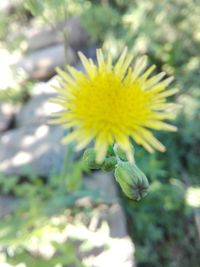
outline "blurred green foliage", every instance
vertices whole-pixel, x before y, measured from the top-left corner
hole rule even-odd
[[[38,0],[28,0],[24,2],[24,4],[25,8],[30,11],[33,16],[40,17],[46,22],[54,26],[54,25],[58,20],[62,20],[65,19],[66,14],[67,10],[67,1],[65,0],[56,0],[58,1],[50,0],[46,0],[42,1]]]
[[[200,245],[194,225],[193,212],[191,207],[189,207],[185,201],[185,190],[182,183],[176,179],[172,179],[167,183],[162,183],[159,181],[152,181],[149,194],[145,199],[138,203],[129,202],[127,206],[127,200],[124,200],[124,206],[128,216],[128,221],[129,229],[132,233],[136,246],[136,258],[138,262],[138,266],[156,266],[160,267],[164,266],[173,267],[180,266],[184,267],[191,266],[199,267],[200,258],[199,253],[200,249]]]
[[[93,198],[97,199],[99,197],[93,192],[89,192],[82,184],[82,173],[87,170],[82,161],[74,161],[74,154],[70,145],[66,150],[65,163],[62,172],[57,175],[51,175],[47,180],[43,180],[39,177],[31,176],[22,182],[20,177],[12,176],[8,177],[0,176],[0,192],[2,195],[13,194],[16,198],[13,206],[13,212],[4,217],[0,222],[0,262],[2,255],[6,258],[6,262],[13,264],[25,263],[28,266],[33,267],[38,266],[43,267],[50,266],[54,267],[57,263],[60,266],[70,266],[73,264],[78,267],[84,266],[77,257],[77,250],[73,242],[69,240],[66,242],[57,242],[46,239],[46,246],[52,246],[55,251],[51,257],[47,259],[41,255],[36,257],[37,252],[34,252],[31,247],[35,240],[40,244],[44,238],[54,232],[58,235],[66,226],[68,216],[73,213],[73,215],[80,213],[80,209],[74,205],[78,198],[90,195]],[[58,218],[56,223],[50,218]],[[59,223],[59,216],[64,216],[65,220],[61,218]]]
[[[123,205],[126,212],[130,233],[136,246],[136,259],[139,267],[161,266],[166,267],[199,267],[200,260],[199,256],[200,248],[197,230],[194,222],[193,209],[186,200],[188,186],[200,187],[200,166],[199,162],[200,154],[200,71],[200,25],[199,21],[200,5],[199,0],[143,0],[63,0],[55,1],[51,0],[39,1],[26,0],[25,6],[36,19],[51,18],[51,24],[65,16],[63,6],[67,4],[67,11],[69,15],[80,14],[82,23],[91,36],[91,42],[102,46],[117,56],[125,45],[136,54],[147,54],[150,62],[157,65],[157,71],[166,71],[167,75],[175,75],[175,80],[173,86],[180,88],[180,92],[173,100],[182,105],[174,124],[180,129],[177,133],[156,133],[167,148],[167,152],[163,154],[157,153],[150,155],[136,145],[136,160],[139,167],[147,174],[151,183],[149,195],[143,201],[135,203],[121,196]],[[22,229],[28,234],[27,229],[37,229],[36,219],[46,217],[59,208],[60,210],[74,202],[76,198],[71,191],[78,195],[81,182],[79,168],[71,163],[70,178],[66,179],[64,170],[63,175],[53,176],[46,184],[37,178],[32,179],[30,183],[18,184],[16,178],[8,178],[0,188],[6,192],[12,192],[19,196],[23,196],[23,201],[19,208],[24,210],[15,215],[9,222],[2,220],[0,226],[2,230],[8,224],[12,230],[11,239],[21,246],[17,239],[21,236],[18,229]],[[10,19],[0,12],[0,39],[9,40],[9,29]],[[22,17],[27,19],[29,16],[23,7]],[[9,241],[9,231],[5,235],[2,243],[6,241],[6,235]],[[24,214],[26,220],[22,221],[19,214]],[[27,236],[34,236],[36,232],[32,231]],[[84,191],[84,195],[92,192]],[[40,207],[35,212],[35,206]],[[14,23],[14,16],[11,21]],[[75,174],[71,176],[71,171]]]

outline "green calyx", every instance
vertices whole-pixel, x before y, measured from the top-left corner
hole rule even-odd
[[[115,153],[118,158],[123,161],[127,161],[127,158],[125,153],[119,146],[115,146]]]
[[[96,161],[96,154],[94,149],[93,148],[89,148],[85,150],[83,154],[83,161],[88,169],[95,170],[95,169],[99,169],[101,168],[101,164],[97,164]]]
[[[105,159],[102,165],[101,169],[105,171],[109,172],[114,170],[117,163],[116,157],[114,156],[106,158]]]
[[[88,169],[92,170],[101,169],[108,172],[113,171],[117,163],[116,156],[115,158],[114,153],[111,147],[107,154],[107,155],[103,162],[104,163],[98,164],[96,162],[96,153],[94,149],[93,148],[89,148],[85,150],[83,156],[83,161]]]
[[[107,153],[106,157],[110,157],[115,156],[115,151],[114,153],[113,146],[111,145],[109,145],[107,152]]]
[[[128,197],[132,199],[137,201],[146,196],[148,192],[149,184],[148,180],[145,175],[134,163],[125,162],[121,162],[119,163],[118,163],[115,169],[115,173],[114,173],[116,180],[119,184],[122,190],[125,194]]]

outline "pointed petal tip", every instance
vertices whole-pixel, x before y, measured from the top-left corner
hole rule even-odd
[[[53,119],[49,119],[47,122],[48,125],[52,125],[59,124],[58,122]]]
[[[96,154],[96,162],[99,164],[103,163],[105,157],[107,152],[107,146],[108,145],[104,144],[102,146],[97,148],[97,147],[95,148]]]
[[[178,127],[175,126],[167,123],[163,123],[166,125],[166,129],[164,130],[172,132],[177,132],[178,131]]]
[[[141,58],[143,61],[147,61],[148,60],[148,56],[145,54],[144,53],[141,57]]]
[[[167,86],[174,81],[175,77],[174,79],[174,76],[171,76],[163,81]]]
[[[178,127],[174,126],[173,125],[173,130],[171,131],[176,132],[178,131]]]
[[[126,54],[128,50],[128,47],[126,45],[123,50],[122,54],[125,53]]]
[[[149,149],[147,150],[150,154],[154,154],[155,152],[155,150],[153,149]]]
[[[74,152],[78,152],[82,150],[84,148],[82,147],[77,144],[78,145],[76,145],[74,150],[76,151]]]
[[[84,63],[84,61],[88,61],[87,57],[80,51],[79,50],[78,55],[82,63]]]
[[[60,67],[55,67],[56,72],[59,73],[57,72],[61,70],[61,68]]]
[[[127,158],[130,163],[134,163],[134,159],[133,154],[129,152],[130,153],[126,153]]]
[[[83,55],[84,57],[84,54],[80,51],[77,52],[77,53],[79,57]]]
[[[98,164],[102,164],[104,160],[104,157],[106,156],[101,156],[96,150],[96,163]]]
[[[161,151],[159,152],[166,152],[166,148],[167,147],[163,146],[162,147],[161,146],[159,150]]]
[[[66,144],[65,139],[63,138],[60,143],[64,145]]]

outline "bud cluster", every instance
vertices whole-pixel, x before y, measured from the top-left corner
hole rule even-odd
[[[83,160],[86,165],[88,169],[94,170],[97,169],[101,169],[105,171],[114,171],[114,175],[116,180],[119,184],[122,190],[126,196],[132,199],[137,201],[146,196],[148,192],[149,184],[148,180],[144,173],[139,169],[135,163],[128,162],[125,154],[120,148],[115,146],[114,149],[110,146],[108,150],[107,154],[104,160],[101,164],[96,164],[96,154],[94,149],[90,148],[86,149],[83,155]]]
[[[111,149],[109,149],[107,155],[104,160],[101,164],[96,163],[96,153],[94,149],[93,148],[89,148],[85,150],[83,156],[83,160],[87,168],[92,170],[101,169],[105,171],[113,171],[117,163],[116,156],[115,158],[114,152],[112,153]]]

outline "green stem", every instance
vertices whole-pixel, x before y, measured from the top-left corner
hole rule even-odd
[[[119,146],[116,144],[114,144],[113,148],[116,158],[117,162],[120,163],[124,161],[122,160],[121,160],[117,152],[117,150]],[[133,162],[131,163],[135,164],[134,149],[135,148],[132,148],[133,156]]]
[[[67,37],[68,39],[67,32],[67,26],[68,16],[67,12],[66,5],[64,5],[64,25],[63,34],[64,50],[65,64],[66,66],[68,61],[67,50],[68,46],[68,42]]]
[[[113,151],[114,151],[117,162],[118,163],[122,163],[122,161],[119,157],[117,153],[117,151],[118,145],[116,144],[115,143],[113,147]]]
[[[66,66],[68,61],[67,56],[68,58],[67,53],[67,29],[64,29],[63,31],[63,35],[64,49],[64,62]]]

